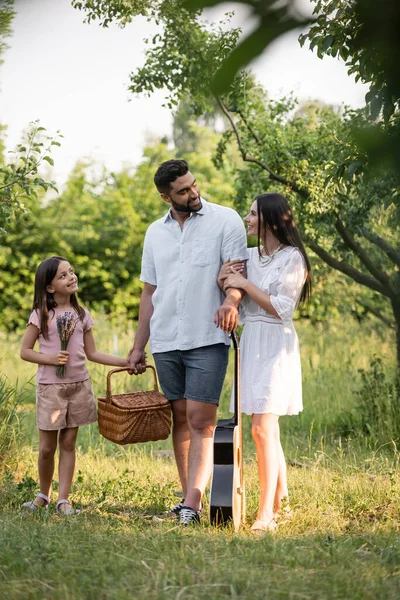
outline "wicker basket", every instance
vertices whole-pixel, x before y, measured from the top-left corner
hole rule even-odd
[[[106,396],[98,397],[98,425],[100,434],[106,438],[118,444],[122,445],[167,439],[170,433],[171,425],[171,409],[169,401],[158,390],[157,379],[154,367],[146,364],[146,369],[152,369],[154,376],[154,390],[112,395],[111,390],[111,375],[118,372],[127,371],[127,368],[112,369],[107,376],[107,385]]]

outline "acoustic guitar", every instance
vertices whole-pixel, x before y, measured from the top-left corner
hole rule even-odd
[[[232,331],[231,338],[233,343],[235,355],[234,382],[234,416],[230,419],[222,419],[218,420],[214,435],[214,455],[210,497],[210,522],[215,525],[225,525],[232,521],[236,531],[238,530],[245,517],[245,494],[243,476],[242,429],[240,398],[240,357],[239,340],[236,333]]]

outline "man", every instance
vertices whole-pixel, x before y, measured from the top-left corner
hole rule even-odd
[[[228,335],[237,325],[241,291],[227,290],[225,300],[217,284],[217,277],[222,263],[229,259],[246,259],[246,235],[243,222],[234,210],[207,202],[201,196],[195,179],[185,160],[169,160],[160,165],[153,179],[162,199],[170,205],[169,213],[149,226],[145,237],[140,278],[144,283],[140,304],[138,325],[133,346],[128,355],[128,363],[134,373],[141,373],[145,362],[145,347],[150,336],[150,348],[154,358],[160,383],[165,395],[171,403],[173,418],[173,446],[184,499],[159,518],[179,517],[180,524],[187,525],[200,521],[201,499],[211,472],[213,435],[219,399],[227,367],[230,342]]]

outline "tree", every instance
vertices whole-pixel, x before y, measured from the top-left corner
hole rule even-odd
[[[13,216],[19,215],[25,211],[25,203],[29,197],[37,196],[40,191],[51,189],[58,192],[54,181],[47,181],[38,175],[38,171],[44,162],[53,166],[54,162],[51,153],[53,146],[60,146],[59,138],[63,137],[58,133],[53,137],[46,134],[45,128],[40,126],[38,121],[32,123],[30,128],[25,134],[22,143],[18,144],[17,151],[11,152],[13,158],[7,163],[3,157],[0,163],[0,234],[5,232],[5,228]]]
[[[226,150],[234,139],[246,167],[237,172],[237,208],[242,209],[243,200],[273,186],[281,187],[295,204],[303,234],[309,247],[327,264],[373,292],[370,309],[374,309],[375,295],[390,302],[397,333],[397,354],[400,367],[400,318],[398,228],[393,218],[398,215],[398,173],[389,169],[377,176],[368,170],[368,159],[361,155],[351,134],[352,126],[363,127],[369,122],[366,111],[348,111],[343,115],[331,109],[316,109],[312,121],[307,115],[295,114],[296,104],[289,98],[276,103],[269,101],[263,89],[245,71],[237,75],[228,93],[215,97],[211,90],[211,83],[226,59],[236,48],[240,32],[224,30],[221,25],[206,26],[200,21],[198,12],[188,12],[182,2],[175,0],[169,10],[165,2],[150,2],[151,10],[146,16],[164,24],[164,31],[153,38],[146,56],[144,65],[131,75],[131,92],[151,94],[155,89],[167,89],[167,103],[171,106],[188,97],[196,114],[207,112],[216,100],[228,126],[221,139],[215,163],[222,167]],[[106,5],[80,2],[74,4],[87,9],[89,18],[103,18],[103,27],[114,19],[127,21],[138,14],[124,3],[110,1]]]
[[[0,246],[0,325],[8,329],[24,326],[32,304],[34,273],[39,263],[45,258],[54,254],[65,256],[75,266],[79,279],[79,297],[84,305],[101,310],[116,318],[137,318],[142,284],[139,279],[143,241],[148,225],[166,213],[168,205],[162,201],[154,185],[153,178],[158,165],[172,156],[165,141],[151,141],[144,151],[143,160],[136,169],[126,168],[119,172],[95,169],[90,162],[80,160],[71,173],[61,196],[45,202],[44,193],[26,198],[26,212],[17,219],[11,219]],[[191,130],[192,153],[188,151],[187,140],[181,139],[187,157],[204,185],[201,192],[207,197],[209,193],[220,203],[232,204],[234,189],[227,175],[215,168],[211,159],[219,137],[194,121],[184,130]],[[178,147],[175,154],[182,155],[183,149]]]
[[[311,49],[316,48],[320,59],[323,55],[338,56],[347,64],[349,74],[354,74],[356,81],[360,80],[371,85],[365,98],[370,116],[374,121],[381,113],[386,123],[400,107],[400,77],[397,58],[400,52],[400,39],[398,34],[400,26],[400,10],[397,0],[313,0],[315,5],[313,13],[316,17],[307,33],[299,37],[302,45],[308,41]]]
[[[128,3],[121,0],[99,0],[95,3],[91,0],[72,0],[72,6],[86,11],[88,23],[99,18],[103,27],[107,27],[112,22],[118,22],[120,26],[124,26],[136,16],[140,15],[164,24],[167,32],[171,26],[174,30],[178,23],[183,34],[178,40],[174,35],[174,41],[179,42],[177,47],[167,35],[163,37],[156,35],[153,39],[153,44],[157,46],[153,59],[161,58],[157,48],[162,45],[165,51],[162,72],[171,73],[171,66],[174,62],[175,74],[175,85],[180,73],[185,78],[192,70],[202,82],[202,71],[196,71],[194,55],[185,42],[199,42],[196,55],[204,42],[204,55],[208,54],[213,45],[213,36],[205,36],[197,25],[197,18],[205,8],[227,3],[223,0],[132,0]],[[297,10],[296,0],[287,0],[278,3],[274,0],[239,0],[251,7],[252,13],[251,17],[257,20],[257,27],[243,40],[239,40],[239,30],[226,33],[226,52],[221,54],[221,48],[224,44],[220,45],[215,56],[215,76],[207,83],[216,95],[227,91],[237,73],[256,57],[271,43],[280,36],[292,30],[306,25],[311,21]],[[186,59],[179,65],[179,57],[192,57],[193,61]],[[169,90],[170,77],[165,77],[164,82]],[[213,32],[218,35],[222,35],[222,30],[217,28]],[[189,33],[189,22],[194,29]]]

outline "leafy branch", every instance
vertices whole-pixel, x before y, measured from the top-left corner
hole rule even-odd
[[[4,231],[3,227],[9,220],[13,214],[26,212],[22,199],[29,197],[37,197],[40,188],[46,192],[50,189],[57,191],[54,181],[47,181],[38,175],[39,167],[45,162],[54,167],[54,163],[51,153],[54,146],[60,146],[59,139],[63,137],[59,132],[54,136],[47,136],[45,128],[39,125],[39,121],[34,121],[26,133],[23,142],[17,146],[17,150],[9,153],[13,156],[9,162],[0,166],[0,228]]]

